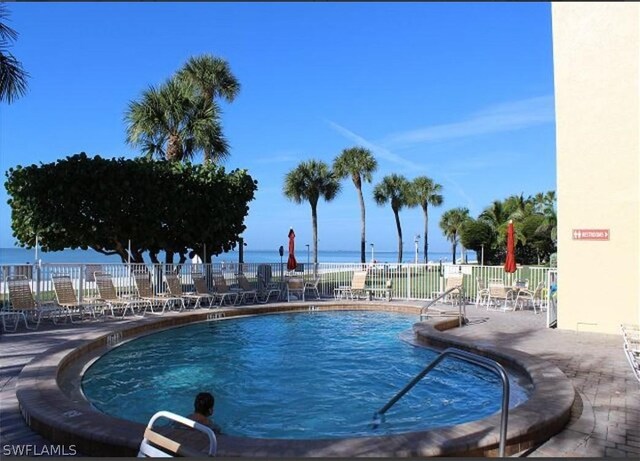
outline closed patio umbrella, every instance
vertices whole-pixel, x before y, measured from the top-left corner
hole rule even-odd
[[[508,225],[507,232],[507,250],[506,261],[504,267],[505,272],[509,273],[513,273],[517,271],[515,256],[515,246],[514,229],[512,220],[510,220]]]
[[[295,234],[293,229],[291,227],[288,235],[289,241],[289,255],[287,263],[287,270],[292,271],[297,267],[297,262],[295,258],[294,252],[295,248]]]

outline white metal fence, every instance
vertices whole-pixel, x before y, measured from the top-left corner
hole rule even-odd
[[[70,275],[80,298],[97,296],[93,274],[98,271],[106,272],[112,276],[119,295],[136,295],[136,290],[132,274],[139,272],[148,273],[156,293],[166,292],[162,275],[169,270],[178,273],[186,291],[193,288],[192,272],[206,273],[210,289],[213,289],[212,272],[222,272],[230,288],[237,285],[237,274],[242,272],[254,286],[258,287],[258,273],[268,282],[281,283],[291,276],[303,277],[309,282],[320,276],[318,289],[321,296],[333,296],[335,287],[350,286],[354,271],[367,270],[367,286],[373,288],[390,288],[392,299],[411,300],[430,300],[444,289],[446,276],[464,273],[464,292],[467,300],[474,302],[477,291],[477,280],[503,280],[505,284],[512,285],[516,280],[527,279],[532,290],[542,281],[547,288],[546,296],[550,321],[556,318],[555,304],[550,302],[550,286],[555,280],[549,278],[549,267],[522,266],[513,274],[506,274],[501,266],[422,264],[394,264],[320,263],[314,266],[300,265],[296,271],[288,271],[283,263],[227,263],[170,265],[164,264],[44,264],[39,265],[20,265],[2,266],[1,291],[4,301],[8,300],[6,281],[8,276],[23,275],[32,281],[32,288],[37,298],[43,301],[54,299],[52,275]],[[553,276],[557,278],[557,271],[552,271]],[[552,314],[551,303],[554,310]]]

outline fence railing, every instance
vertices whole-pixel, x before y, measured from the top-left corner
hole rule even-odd
[[[299,270],[287,271],[284,263],[220,263],[208,264],[63,264],[45,263],[38,265],[10,265],[1,267],[2,274],[0,291],[3,300],[7,300],[7,276],[22,275],[31,280],[33,291],[38,299],[42,301],[54,299],[52,276],[62,274],[71,276],[80,299],[96,296],[97,292],[93,275],[96,271],[105,272],[111,275],[119,295],[136,295],[136,290],[132,275],[139,272],[149,273],[156,294],[166,292],[163,277],[164,273],[170,271],[178,274],[186,291],[193,288],[192,273],[198,272],[206,275],[210,290],[214,289],[212,273],[222,272],[229,287],[237,286],[237,273],[243,273],[252,284],[259,289],[259,274],[266,282],[283,284],[287,277],[296,276],[311,282],[319,276],[318,292],[323,296],[332,296],[336,287],[350,286],[355,271],[367,270],[367,287],[390,289],[393,299],[410,300],[431,300],[444,290],[446,277],[456,274],[464,274],[463,286],[466,299],[472,302],[476,299],[479,279],[486,281],[498,279],[511,286],[516,280],[527,279],[531,290],[543,281],[545,285],[550,288],[549,267],[520,266],[514,274],[505,273],[502,266],[424,264],[372,264],[350,263],[322,263],[298,266]],[[557,271],[552,272],[557,279]]]

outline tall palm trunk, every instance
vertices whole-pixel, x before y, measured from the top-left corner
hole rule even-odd
[[[398,236],[398,263],[402,263],[403,252],[402,237],[402,231],[399,217],[399,213],[398,210],[393,209],[397,228]]]
[[[424,216],[424,242],[423,246],[424,258],[424,263],[428,263],[428,210],[427,206],[423,206]]]
[[[361,263],[364,264],[366,263],[365,247],[366,243],[365,217],[365,206],[361,188],[357,188],[358,193],[359,197],[361,216]]]
[[[169,137],[166,154],[167,160],[174,161],[178,161],[182,159],[182,150],[181,141],[179,135],[172,133]]]
[[[209,164],[213,156],[213,148],[210,146],[205,149],[204,150],[204,164]],[[206,90],[205,92],[204,90],[204,96],[205,100],[209,102],[209,106],[213,106],[214,92],[210,90]]]
[[[317,233],[318,232],[317,225],[317,205],[311,204],[312,214],[312,220],[313,242],[313,257],[314,267],[317,267],[318,259]]]
[[[453,234],[452,247],[452,263],[455,264],[456,262],[456,253],[457,241],[456,243],[457,238],[457,234],[455,233]]]

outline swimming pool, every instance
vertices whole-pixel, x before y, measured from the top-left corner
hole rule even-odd
[[[501,381],[487,371],[449,358],[401,400],[387,413],[385,423],[373,430],[371,423],[373,414],[437,355],[431,350],[413,346],[400,339],[400,333],[408,331],[416,320],[416,316],[383,312],[316,312],[259,316],[193,324],[145,336],[114,349],[95,362],[85,373],[82,383],[83,392],[96,408],[110,415],[144,423],[159,408],[186,415],[191,412],[193,398],[198,391],[212,391],[216,397],[216,419],[226,434],[247,437],[285,439],[323,439],[391,434],[425,430],[479,419],[500,411]],[[510,407],[515,407],[527,399],[528,390],[512,378]]]

